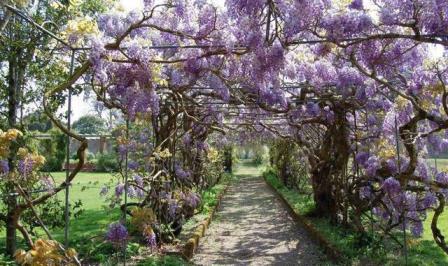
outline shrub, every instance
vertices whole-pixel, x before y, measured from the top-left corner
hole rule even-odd
[[[96,170],[100,172],[114,172],[119,170],[118,163],[118,159],[116,154],[114,153],[104,153],[102,154],[97,154],[96,157],[97,161],[96,166]]]
[[[42,140],[39,146],[39,154],[46,154],[46,162],[42,169],[44,171],[48,172],[57,171],[61,171],[65,158],[66,145],[67,141],[66,136],[64,133],[57,129],[53,129],[48,132],[52,137],[49,139]]]

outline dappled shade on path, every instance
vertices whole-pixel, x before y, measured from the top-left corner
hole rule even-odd
[[[197,265],[217,265],[221,264],[232,265],[318,265],[324,263],[325,257],[320,250],[309,238],[306,232],[294,222],[283,205],[266,184],[261,177],[252,175],[257,171],[243,166],[244,174],[250,173],[251,175],[242,176],[239,182],[233,185],[224,197],[220,209],[205,236],[202,240],[193,261]]]

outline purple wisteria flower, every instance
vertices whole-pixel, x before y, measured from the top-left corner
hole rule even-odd
[[[448,174],[447,174],[443,172],[440,172],[436,174],[436,178],[435,178],[437,182],[439,182],[443,184],[448,184]]]
[[[187,206],[188,206],[194,209],[198,207],[201,201],[200,197],[195,193],[194,192],[190,192],[184,196],[184,200]]]
[[[188,133],[187,133],[183,136],[182,140],[184,145],[188,147],[189,146],[192,144],[192,139],[190,134]]]
[[[375,176],[376,173],[380,166],[379,158],[373,155],[371,156],[370,156],[368,160],[367,160],[365,164],[367,167],[366,166],[366,171],[367,175],[371,176]]]
[[[176,164],[175,167],[175,174],[178,179],[182,181],[189,179],[190,175],[191,175],[190,172],[184,170],[180,165]]]
[[[366,163],[369,158],[370,157],[368,152],[358,152],[355,157],[356,162],[362,165],[364,165]]]
[[[139,166],[139,163],[135,161],[129,161],[128,164],[128,169],[132,170],[136,170]]]
[[[0,160],[0,172],[1,174],[5,174],[9,173],[9,165],[7,160]]]
[[[357,10],[362,10],[363,8],[363,1],[361,0],[353,0],[351,4],[350,3],[349,8]]]
[[[157,240],[156,235],[153,230],[150,226],[147,226],[143,232],[143,235],[147,244],[152,250],[156,248],[157,246]]]
[[[421,203],[423,208],[425,209],[429,208],[433,206],[437,203],[437,197],[432,192],[428,192],[423,199],[422,203]]]
[[[43,176],[45,177],[42,177],[40,181],[41,181],[42,184],[46,190],[53,190],[54,188],[54,183],[52,179],[48,176]]]
[[[18,170],[21,175],[26,176],[30,174],[32,172],[33,168],[33,161],[28,159],[23,159],[25,160],[19,160],[18,165]]]
[[[421,221],[414,221],[410,227],[411,233],[416,237],[420,237],[422,235],[423,231],[423,225]]]
[[[172,219],[174,219],[176,215],[177,209],[178,211],[179,206],[175,200],[171,200],[168,205],[168,216]]]
[[[401,186],[399,182],[399,181],[392,177],[388,177],[383,183],[382,188],[390,195],[397,195],[401,190]]]
[[[124,187],[125,187],[123,183],[119,183],[115,188],[115,195],[116,197],[120,197],[123,193],[124,191]]]
[[[134,175],[134,180],[138,186],[143,187],[144,183],[143,185],[143,178],[139,175]]]
[[[371,198],[372,194],[372,191],[370,187],[366,186],[360,188],[360,198],[363,199],[367,199]]]
[[[135,188],[133,186],[129,185],[127,191],[129,197],[131,198],[135,198],[137,195]]]
[[[128,231],[126,227],[122,224],[120,222],[109,224],[109,228],[105,238],[108,241],[115,245],[122,245],[127,240],[128,236]]]

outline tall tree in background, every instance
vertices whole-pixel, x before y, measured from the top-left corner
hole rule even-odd
[[[105,121],[101,118],[93,115],[86,115],[81,117],[76,121],[74,122],[72,128],[76,131],[81,134],[100,134],[105,132],[106,130],[106,125]]]

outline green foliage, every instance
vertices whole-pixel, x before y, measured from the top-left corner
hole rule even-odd
[[[113,172],[118,171],[119,167],[118,166],[118,161],[117,154],[113,152],[109,153],[105,153],[101,154],[100,153],[96,155],[96,159],[97,161],[96,166],[96,170],[100,172]]]
[[[270,168],[263,173],[263,175],[269,184],[270,184],[284,196],[289,202],[293,203],[294,208],[301,211],[300,213],[305,215],[310,212],[314,209],[315,205],[313,198],[308,194],[303,194],[295,189],[290,189],[283,185],[281,181],[277,177],[274,169]]]
[[[199,208],[203,214],[208,214],[211,209],[217,204],[218,200],[218,196],[222,193],[229,183],[233,181],[236,178],[231,174],[225,173],[227,174],[223,174],[223,176],[219,183],[218,183],[213,186],[208,188],[201,193],[201,204]]]
[[[63,164],[65,160],[65,155],[67,139],[65,134],[58,129],[54,128],[47,132],[51,135],[51,139],[45,139],[40,141],[39,149],[39,153],[46,157],[46,162],[42,169],[43,172],[61,171]]]
[[[16,263],[12,260],[11,260],[3,255],[3,254],[0,253],[0,265],[4,266],[11,265],[16,265]]]
[[[104,241],[91,241],[90,244],[84,244],[80,251],[84,258],[88,257],[90,261],[98,262],[102,265],[117,265],[124,260],[124,258],[122,250],[118,251],[110,242]],[[138,243],[132,242],[128,242],[126,247],[126,251],[127,261],[130,257],[140,254],[141,247]]]
[[[207,154],[207,156],[204,162],[203,167],[202,175],[205,177],[206,181],[206,187],[214,186],[215,184],[219,183],[224,173],[224,158],[223,151],[219,151],[213,148],[210,148]]]
[[[65,206],[62,200],[58,199],[57,197],[53,197],[48,200],[43,204],[39,205],[35,208],[42,220],[45,225],[50,229],[61,227],[65,225],[64,215],[60,215],[65,212]],[[36,229],[40,228],[40,224],[36,220],[34,213],[30,210],[26,210],[22,216],[22,220],[25,226],[31,234],[36,235]],[[82,202],[79,200],[70,205],[71,209],[69,213],[72,218],[77,218],[83,211],[82,206]]]
[[[136,265],[140,266],[177,266],[190,265],[192,264],[188,263],[180,257],[176,256],[168,255],[166,256],[155,256],[144,259],[146,260],[141,261]]]
[[[294,142],[283,140],[275,140],[270,146],[270,163],[276,175],[279,177],[283,184],[290,188],[296,188],[302,192],[310,193],[310,179],[307,175],[308,171],[307,167],[307,163],[298,146]]]
[[[51,121],[43,112],[38,111],[30,114],[25,117],[24,116],[23,123],[28,126],[27,127],[28,131],[46,132],[52,128],[53,127]]]
[[[105,132],[106,132],[106,122],[101,118],[97,116],[91,115],[87,115],[80,117],[78,120],[73,123],[73,129],[79,133],[82,134],[101,134]]]
[[[254,156],[252,160],[255,166],[256,165],[262,165],[263,163],[263,156],[260,154],[256,153],[255,155],[254,153]]]
[[[263,164],[265,159],[265,155],[266,151],[265,152],[264,146],[260,145],[254,145],[252,149],[253,150],[252,161],[254,165],[258,166]]]

